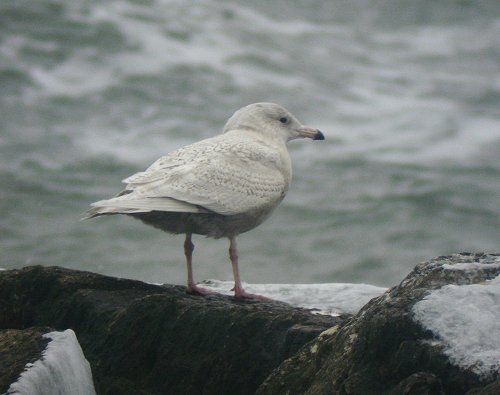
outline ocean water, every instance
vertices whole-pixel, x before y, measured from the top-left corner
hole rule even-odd
[[[8,269],[37,264],[56,265],[153,282],[184,283],[183,236],[170,236],[125,216],[78,221],[91,202],[119,193],[122,179],[142,169],[172,149],[219,133],[227,118],[240,106],[259,101],[274,101],[288,108],[304,123],[321,129],[327,138],[324,142],[294,141],[289,146],[294,164],[294,178],[288,196],[267,222],[238,239],[243,280],[252,283],[360,282],[388,287],[399,282],[416,263],[438,255],[464,251],[500,251],[500,3],[496,1],[361,1],[246,1],[89,0],[1,0],[0,13],[0,266]],[[195,275],[197,279],[232,279],[225,241],[195,237]]]

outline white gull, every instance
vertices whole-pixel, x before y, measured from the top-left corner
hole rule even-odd
[[[123,181],[126,185],[125,189],[115,197],[93,203],[85,218],[116,214],[125,214],[139,219],[148,224],[170,233],[185,234],[184,250],[187,264],[187,292],[205,294],[211,292],[195,284],[192,267],[192,254],[194,249],[192,233],[215,238],[227,237],[230,242],[229,253],[234,275],[234,293],[236,298],[253,298],[266,299],[258,295],[246,292],[241,285],[235,236],[252,229],[264,221],[283,199],[288,191],[292,174],[291,160],[286,145],[288,141],[300,138],[310,138],[314,140],[324,140],[324,135],[317,129],[304,126],[286,109],[274,103],[254,103],[240,109],[228,120],[221,134],[178,149],[160,158],[145,171],[134,174]]]

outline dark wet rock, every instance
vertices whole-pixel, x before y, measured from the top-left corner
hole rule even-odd
[[[356,394],[360,395],[445,394],[453,395],[498,393],[498,383],[491,383],[499,377],[480,376],[472,369],[463,368],[452,364],[443,351],[443,345],[436,341],[436,335],[415,321],[412,311],[413,306],[434,290],[448,284],[464,285],[481,283],[500,275],[500,261],[497,255],[463,253],[442,257],[417,265],[402,283],[381,296],[372,300],[357,314],[340,325],[324,332],[295,355],[281,364],[260,387],[256,394],[263,395],[293,394],[297,395]]]
[[[219,295],[204,297],[185,294],[185,287],[149,285],[138,281],[113,278],[91,273],[60,268],[39,266],[0,272],[0,328],[21,329],[37,326],[50,326],[58,330],[73,329],[91,366],[97,394],[252,394],[272,370],[323,331],[337,324],[342,319],[318,315],[278,302],[237,301],[230,297]]]
[[[35,362],[40,358],[49,340],[43,337],[44,334],[52,331],[52,328],[31,328],[22,330],[18,329],[6,329],[0,330],[0,394],[4,394],[10,386],[10,384],[16,381],[25,369],[26,364]]]
[[[457,254],[438,258],[416,266],[403,282],[369,303],[355,316],[339,318],[321,316],[277,302],[238,301],[222,295],[205,297],[186,295],[184,287],[151,285],[136,281],[112,278],[91,273],[58,268],[29,267],[23,269],[0,272],[0,331],[0,394],[26,363],[39,357],[43,344],[42,334],[50,330],[30,327],[49,326],[58,330],[73,328],[91,366],[98,394],[198,394],[321,395],[325,394],[392,395],[412,394],[491,395],[500,393],[498,372],[488,376],[480,375],[476,369],[459,366],[450,361],[437,334],[419,324],[414,315],[414,306],[435,290],[449,284],[463,285],[483,283],[500,275],[500,259],[498,255],[474,254]],[[18,353],[20,357],[18,363],[12,359]]]
[[[500,380],[497,381],[486,386],[482,388],[476,388],[469,391],[468,391],[466,395],[499,395],[500,393]]]

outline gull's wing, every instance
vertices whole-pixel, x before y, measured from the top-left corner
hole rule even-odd
[[[273,206],[280,202],[288,188],[289,172],[284,171],[280,153],[262,142],[243,137],[240,133],[236,138],[230,134],[224,134],[183,147],[159,159],[143,172],[137,173],[124,180],[127,185],[124,193],[114,198],[94,203],[94,207],[115,207],[126,208],[128,212],[141,212],[154,210],[163,211],[200,212],[208,210],[224,215],[232,215]]]

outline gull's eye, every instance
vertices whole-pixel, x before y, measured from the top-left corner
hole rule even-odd
[[[279,120],[280,122],[284,124],[288,123],[288,118],[286,117],[281,117]]]

